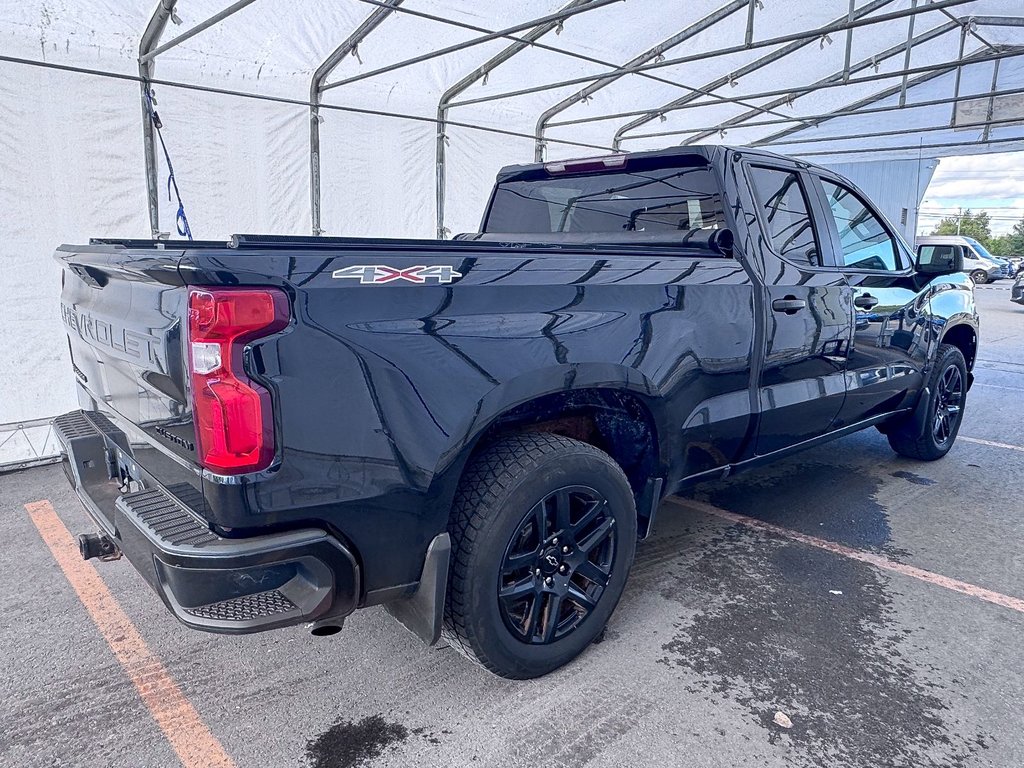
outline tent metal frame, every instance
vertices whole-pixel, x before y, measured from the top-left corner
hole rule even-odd
[[[684,145],[730,129],[779,125],[782,129],[752,143],[758,146],[825,143],[938,131],[958,127],[982,130],[981,140],[920,145],[925,149],[1024,142],[1024,138],[991,139],[992,128],[1021,121],[993,118],[996,97],[1023,94],[1024,89],[999,89],[999,69],[1001,60],[1024,55],[1024,46],[993,46],[977,30],[985,26],[1024,26],[1024,17],[954,16],[949,10],[974,0],[912,0],[908,9],[877,13],[896,0],[873,0],[858,8],[856,0],[850,0],[847,13],[824,26],[755,41],[755,24],[761,0],[724,0],[717,9],[620,65],[542,41],[552,32],[560,33],[568,19],[624,0],[570,0],[557,11],[495,31],[403,6],[403,0],[358,0],[374,9],[320,64],[311,77],[309,97],[311,226],[314,234],[321,235],[320,108],[336,108],[324,102],[325,92],[501,39],[511,42],[444,91],[438,102],[436,114],[436,236],[446,237],[445,203],[448,127],[456,125],[509,134],[505,130],[450,121],[451,109],[545,92],[577,85],[581,88],[542,111],[533,134],[535,160],[543,161],[548,142],[582,145],[545,136],[549,128],[632,118],[615,130],[611,144],[616,152],[624,141],[663,136],[685,136]],[[328,78],[381,24],[396,12],[479,33],[467,40],[329,82]],[[160,40],[175,12],[177,0],[159,0],[139,43],[139,63],[149,219],[154,238],[160,236],[156,147],[147,94],[158,56],[256,2],[239,0],[161,45]],[[722,94],[716,92],[816,42],[822,47],[833,43],[832,36],[845,32],[843,68],[810,84],[746,94]],[[602,70],[592,74],[459,100],[463,93],[531,47],[598,65]],[[561,120],[552,119],[630,74],[682,89],[687,93],[659,107]],[[848,136],[785,138],[843,116],[904,110],[951,104],[949,125],[895,129]],[[824,115],[790,115],[776,110],[792,106],[795,99],[826,89],[896,79],[900,82]],[[765,48],[778,48],[697,88],[657,72],[669,67]],[[636,133],[636,129],[675,111],[725,103],[747,109],[714,125],[675,131]],[[744,11],[746,15],[742,42],[703,53],[666,58],[668,51]],[[905,19],[907,28],[905,41],[857,62],[852,61],[854,29]],[[929,66],[911,66],[914,48],[959,30],[957,59]],[[952,97],[908,102],[908,92],[920,83],[955,71]],[[985,94],[960,94],[963,68],[992,62],[991,86]],[[989,98],[986,120],[956,126],[957,106],[963,101]],[[949,21],[915,34],[919,15],[942,13]],[[803,156],[871,152],[871,147],[799,152]],[[900,70],[879,73],[879,63],[903,54]],[[876,107],[878,102],[898,94],[897,105]],[[982,44],[982,49],[969,50],[968,38]],[[870,68],[876,73],[863,77],[851,77]],[[423,116],[403,115],[422,122]],[[879,145],[877,149],[904,149]]]
[[[359,43],[372,33],[376,28],[400,6],[403,0],[388,0],[374,9],[360,25],[318,65],[311,79],[309,98],[311,104],[309,117],[310,135],[310,184],[311,226],[312,234],[317,236],[325,233],[321,226],[320,141],[320,125],[322,121],[319,108],[326,79],[345,58],[357,52]]]

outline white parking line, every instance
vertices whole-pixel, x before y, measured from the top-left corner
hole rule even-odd
[[[991,441],[959,435],[957,439],[964,441],[982,445],[1024,452],[1024,446],[1020,446]]]
[[[990,388],[995,388],[1012,391],[1020,392],[1022,390],[1018,387],[1011,387],[1000,385],[990,384],[982,382],[975,381],[974,386],[980,386]]]

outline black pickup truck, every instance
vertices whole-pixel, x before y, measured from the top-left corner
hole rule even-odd
[[[62,311],[82,408],[55,419],[68,476],[100,531],[79,537],[84,558],[128,558],[182,623],[197,629],[236,634],[306,623],[318,634],[332,634],[356,608],[381,604],[429,644],[441,638],[497,675],[529,679],[569,662],[600,634],[622,593],[638,539],[647,536],[663,496],[873,425],[899,454],[922,460],[940,459],[957,438],[977,349],[978,323],[972,287],[954,256],[919,263],[897,232],[851,183],[821,167],[744,148],[709,146],[508,167],[500,172],[479,232],[452,241],[236,236],[230,242],[103,240],[58,249],[63,273]]]

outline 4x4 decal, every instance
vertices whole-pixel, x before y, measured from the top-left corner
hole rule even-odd
[[[338,279],[356,279],[362,284],[384,284],[399,280],[403,280],[417,284],[424,284],[430,279],[434,279],[440,284],[448,284],[463,276],[452,267],[447,265],[422,265],[399,269],[384,265],[357,265],[336,270],[332,272],[332,277]]]

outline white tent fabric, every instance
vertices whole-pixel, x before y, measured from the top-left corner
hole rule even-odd
[[[436,115],[442,93],[515,42],[505,36],[368,77],[369,73],[512,26],[527,36],[533,21],[571,6],[572,14],[457,95],[449,112],[447,129],[445,226],[452,232],[475,230],[495,172],[504,164],[533,161],[538,117],[567,99],[544,129],[546,159],[692,143],[760,144],[823,162],[864,164],[890,158],[909,160],[1024,148],[1024,58],[1014,58],[1024,44],[1024,0],[854,0],[765,0],[520,0],[405,0],[329,75],[321,118],[322,227],[331,235],[433,237],[436,231]],[[58,303],[61,273],[50,256],[57,245],[97,237],[149,236],[139,82],[47,67],[74,67],[135,78],[140,37],[156,7],[156,0],[0,0],[0,258],[3,268],[0,328],[6,359],[0,371],[0,465],[55,453],[46,420],[75,406]],[[339,43],[388,0],[257,0],[156,58],[156,79],[298,102],[285,103],[156,83],[154,93],[193,233],[198,238],[224,238],[235,232],[310,233],[309,94],[311,74]],[[166,42],[228,7],[228,0],[181,0],[160,41]],[[173,229],[177,204],[166,196],[166,168],[160,158],[160,228]],[[647,69],[598,80],[633,59]],[[813,31],[852,19],[859,27],[820,34]],[[358,114],[331,105],[390,113]],[[954,95],[976,97],[952,108]],[[964,63],[956,68],[962,39]]]

